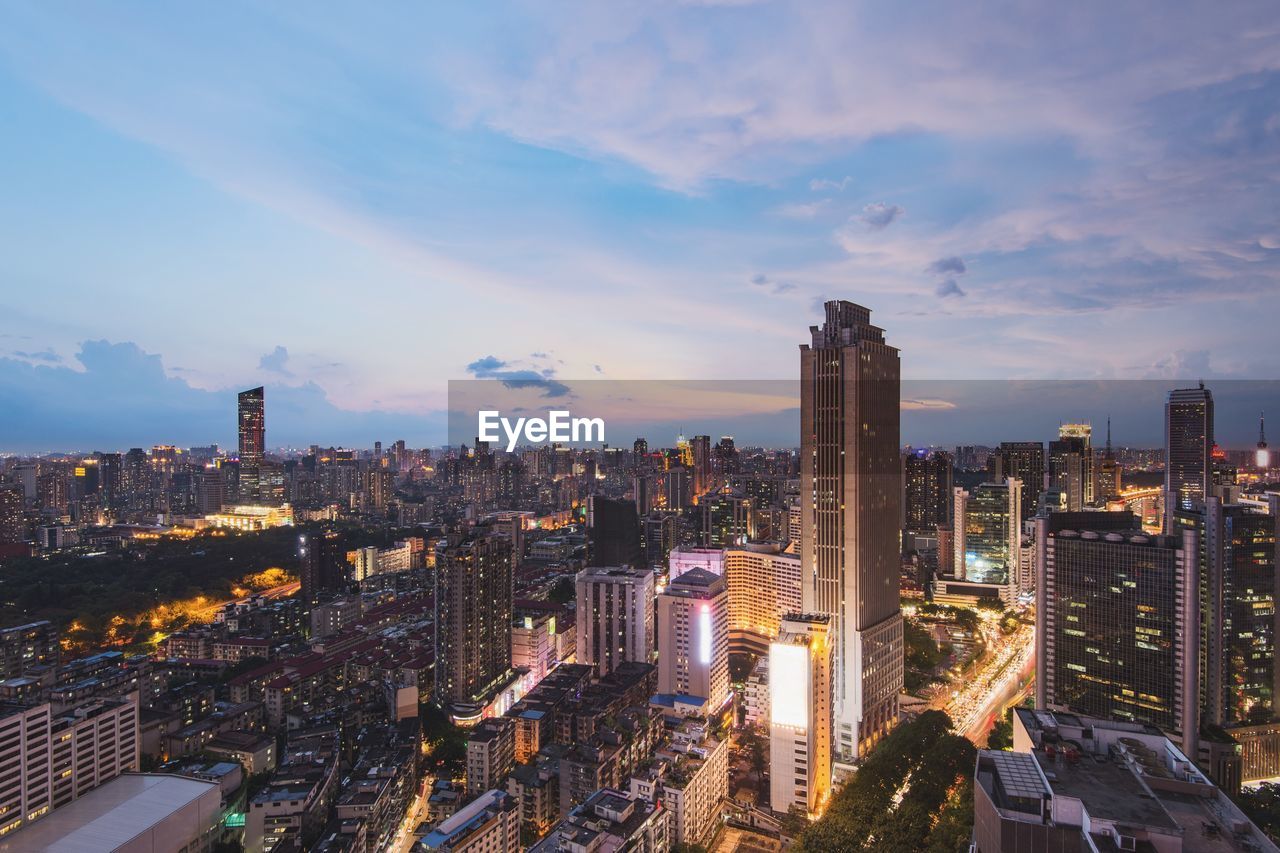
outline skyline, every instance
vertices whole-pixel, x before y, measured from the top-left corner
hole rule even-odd
[[[598,10],[513,7],[505,16],[460,9],[302,13],[231,6],[185,14],[35,7],[5,10],[0,35],[0,108],[16,119],[0,144],[0,224],[10,244],[0,258],[0,400],[6,404],[5,435],[16,447],[54,438],[63,421],[99,420],[105,400],[132,399],[173,432],[206,428],[209,397],[265,383],[279,406],[344,444],[400,433],[446,405],[445,380],[532,373],[547,379],[790,377],[796,330],[813,322],[821,298],[847,298],[875,309],[902,352],[905,378],[1262,378],[1280,375],[1280,355],[1263,346],[1280,303],[1280,236],[1275,233],[1277,29],[1265,5],[1014,10],[968,7],[894,16],[879,8],[761,3]],[[65,400],[44,400],[50,382],[81,392]]]

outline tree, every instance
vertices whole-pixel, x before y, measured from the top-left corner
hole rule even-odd
[[[573,578],[563,577],[558,580],[549,593],[549,600],[560,605],[564,605],[575,599],[576,595],[576,587]]]

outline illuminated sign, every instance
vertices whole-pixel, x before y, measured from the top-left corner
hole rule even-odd
[[[709,665],[712,660],[712,623],[710,605],[702,603],[699,618],[699,661],[703,664]]]
[[[785,643],[770,644],[769,677],[771,720],[773,724],[806,729],[809,725],[810,677],[811,673],[808,646]]]

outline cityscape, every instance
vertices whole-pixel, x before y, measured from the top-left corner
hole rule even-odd
[[[0,724],[0,853],[1280,853],[1280,16],[1267,0],[1023,3],[847,0],[664,0],[620,2],[88,4],[0,3]]]
[[[1280,776],[1275,607],[1280,458],[1273,463],[1260,414],[1253,446],[1219,445],[1213,384],[1169,385],[1163,407],[1164,447],[1121,447],[1106,424],[1062,421],[1056,435],[918,448],[901,443],[901,354],[865,306],[832,299],[799,348],[797,442],[791,447],[739,446],[732,435],[641,436],[620,445],[584,440],[412,447],[397,439],[364,448],[271,449],[272,399],[261,386],[237,394],[235,448],[174,446],[4,457],[0,490],[1,754],[19,770],[2,792],[0,850],[127,849],[141,836],[156,850],[339,851],[1275,850],[1280,818],[1262,796]]]

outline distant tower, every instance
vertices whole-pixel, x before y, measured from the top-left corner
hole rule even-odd
[[[1188,508],[1197,503],[1203,503],[1210,493],[1211,479],[1211,452],[1214,445],[1214,408],[1212,394],[1201,382],[1197,388],[1170,391],[1165,410],[1166,462],[1165,480],[1166,531],[1172,530],[1171,516],[1178,508]]]
[[[1270,466],[1270,455],[1265,437],[1265,422],[1264,413],[1260,413],[1259,434],[1255,459],[1255,465],[1260,470],[1267,470]]]
[[[242,391],[238,396],[239,462],[239,488],[241,501],[255,504],[260,498],[261,471],[265,450],[265,426],[264,387]]]

